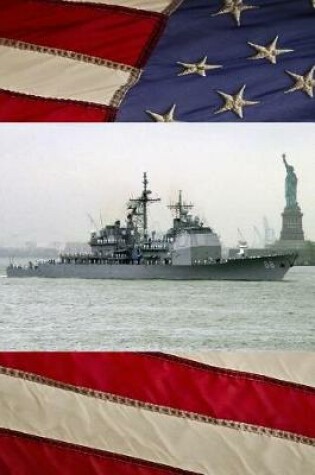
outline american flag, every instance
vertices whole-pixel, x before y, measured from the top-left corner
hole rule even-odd
[[[197,354],[123,353],[12,353],[0,353],[0,475],[46,474],[51,475],[178,475],[183,474],[226,475],[314,474],[315,420],[314,353],[276,352],[210,352]]]
[[[113,121],[132,122],[143,121],[160,122],[183,121],[219,122],[240,121],[315,121],[314,89],[315,85],[315,4],[314,0],[51,0],[0,0],[0,65],[0,121]]]

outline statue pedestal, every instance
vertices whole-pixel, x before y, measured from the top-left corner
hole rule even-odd
[[[293,208],[285,208],[282,214],[282,228],[280,237],[280,241],[304,241],[304,234],[303,230],[302,221],[303,213],[298,205]]]

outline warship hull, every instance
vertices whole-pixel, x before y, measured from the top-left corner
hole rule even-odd
[[[296,256],[289,254],[265,257],[251,257],[232,259],[225,261],[211,264],[197,265],[193,265],[127,264],[105,264],[43,263],[36,266],[26,268],[10,266],[7,269],[7,276],[10,277],[22,278],[26,277],[35,278],[68,278],[91,279],[152,280],[152,279],[169,280],[232,280],[255,281],[270,281],[281,280],[287,272],[294,264]]]

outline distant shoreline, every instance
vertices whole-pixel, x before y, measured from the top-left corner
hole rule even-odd
[[[59,250],[52,248],[40,248],[42,247],[31,249],[17,248],[11,247],[6,248],[0,248],[0,258],[57,258],[59,254]]]

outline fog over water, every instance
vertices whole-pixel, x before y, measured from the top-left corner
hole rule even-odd
[[[195,203],[194,212],[217,231],[226,245],[234,245],[238,239],[237,228],[241,230],[251,245],[254,238],[254,225],[263,233],[262,222],[263,216],[267,217],[271,226],[279,233],[284,202],[284,188],[285,170],[280,156],[286,151],[288,162],[294,166],[299,179],[298,200],[304,213],[304,229],[306,237],[315,240],[315,218],[314,214],[315,196],[314,178],[315,174],[315,124],[211,124],[173,124],[97,124],[0,124],[1,153],[0,158],[0,214],[1,218],[0,245],[21,245],[27,241],[35,241],[39,244],[48,244],[55,241],[87,241],[92,226],[88,214],[99,224],[101,214],[104,223],[118,218],[124,220],[127,199],[141,192],[142,173],[147,170],[153,196],[160,196],[163,201],[150,207],[150,228],[164,232],[171,224],[171,215],[167,205],[176,199],[178,190],[183,190],[184,198]]]

